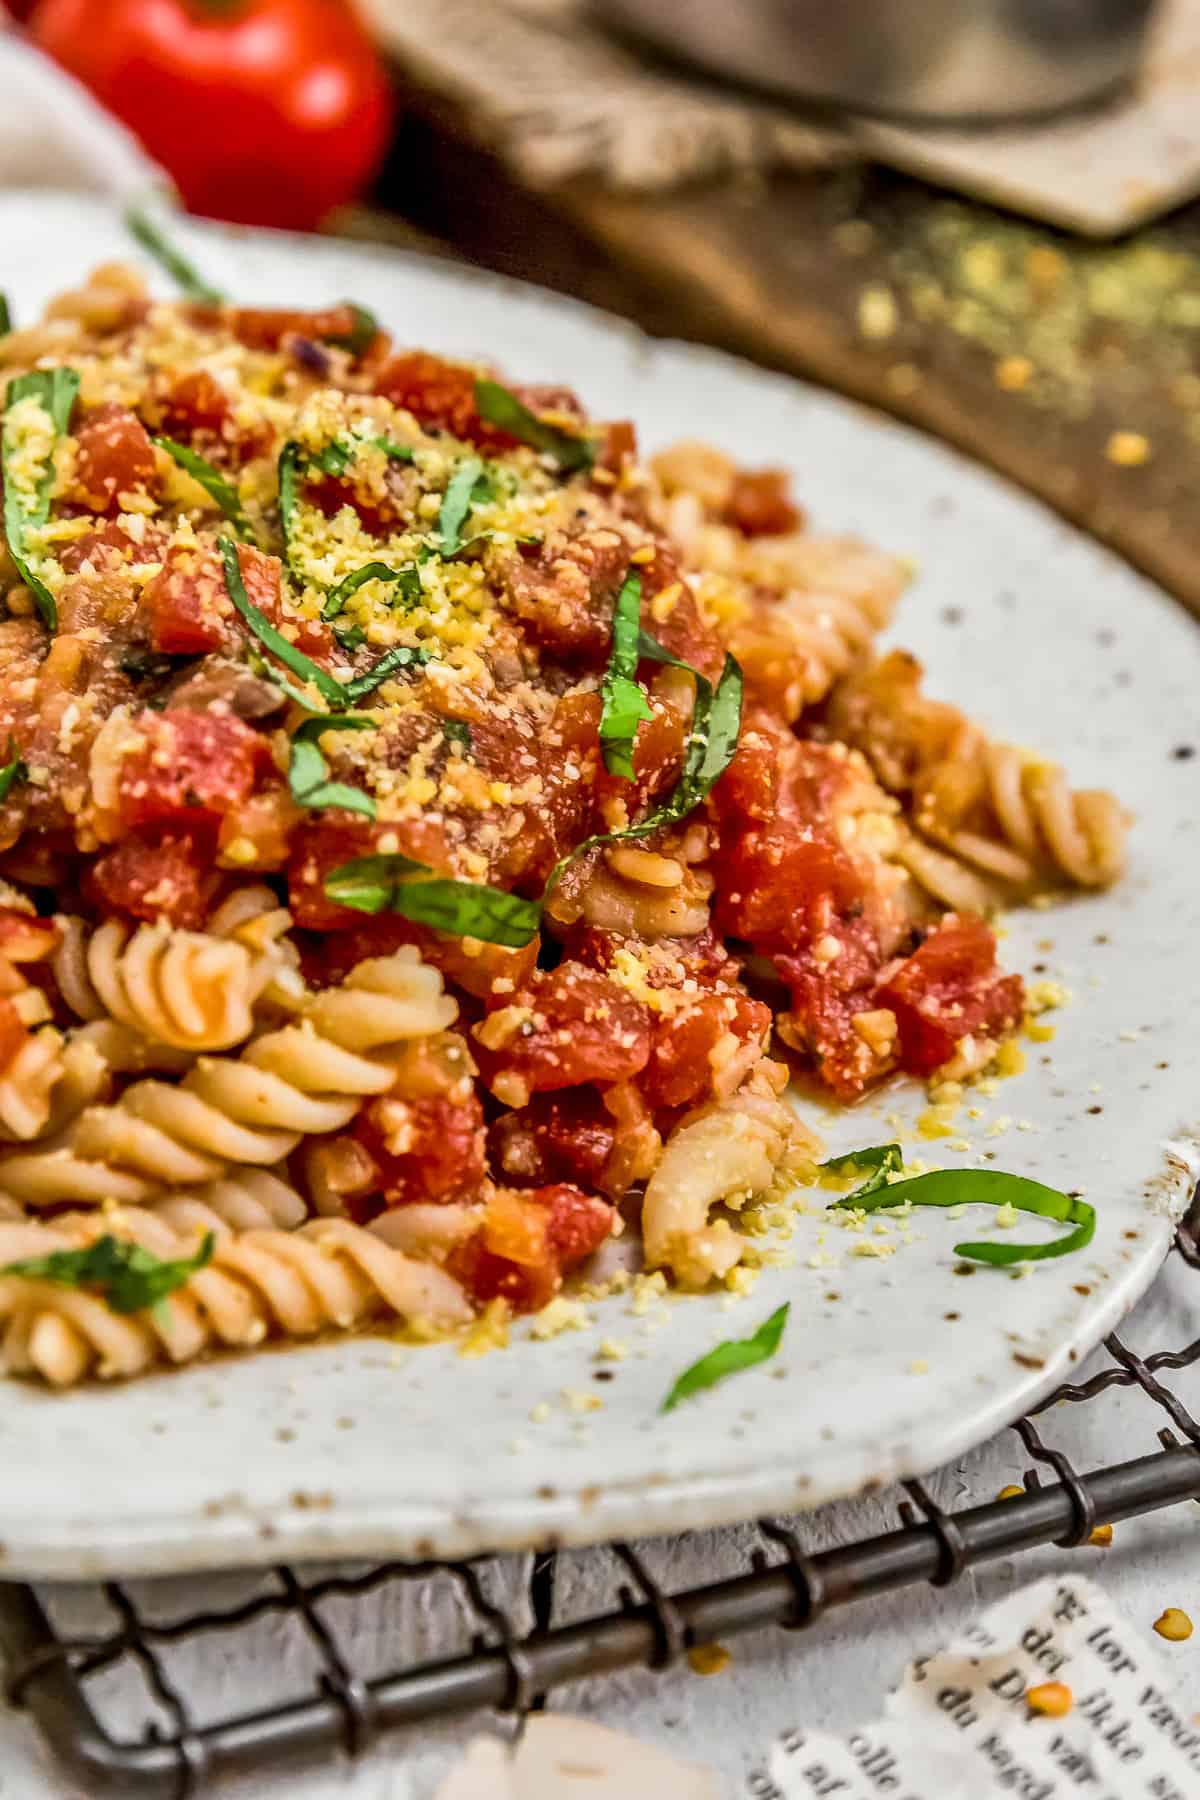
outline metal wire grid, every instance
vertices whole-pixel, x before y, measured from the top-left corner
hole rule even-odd
[[[161,1622],[145,1619],[120,1583],[107,1583],[103,1592],[119,1623],[109,1634],[87,1638],[57,1634],[29,1585],[0,1584],[0,1650],[8,1661],[7,1697],[28,1710],[53,1748],[90,1795],[189,1800],[225,1774],[245,1773],[336,1750],[359,1756],[382,1732],[491,1706],[521,1715],[568,1681],[634,1667],[666,1668],[693,1646],[767,1626],[807,1629],[834,1607],[923,1582],[946,1586],[978,1563],[1051,1544],[1070,1548],[1085,1543],[1099,1521],[1111,1523],[1200,1496],[1200,1425],[1159,1376],[1200,1363],[1200,1340],[1141,1358],[1114,1333],[1104,1341],[1110,1363],[1084,1383],[1063,1385],[1014,1427],[1029,1459],[1022,1496],[945,1512],[919,1480],[908,1480],[896,1530],[810,1554],[793,1524],[762,1519],[748,1569],[722,1581],[674,1593],[663,1591],[633,1547],[610,1545],[627,1578],[614,1611],[552,1628],[556,1557],[550,1550],[532,1560],[529,1597],[534,1629],[524,1635],[487,1593],[474,1563],[387,1564],[360,1574],[305,1580],[289,1566],[276,1569],[274,1587],[242,1605]],[[290,1615],[305,1631],[322,1671],[314,1688],[278,1705],[200,1725],[162,1660],[167,1647],[248,1626],[267,1613]],[[364,1678],[350,1666],[320,1608],[333,1597],[354,1598],[395,1583],[454,1583],[476,1628],[468,1652]],[[1140,1390],[1166,1417],[1157,1454],[1082,1474],[1062,1451],[1045,1442],[1033,1420],[1058,1402],[1084,1403],[1115,1387]],[[171,1726],[149,1723],[139,1740],[117,1740],[104,1728],[85,1690],[89,1679],[126,1661],[136,1664]],[[1176,1254],[1200,1271],[1200,1188],[1176,1235]]]

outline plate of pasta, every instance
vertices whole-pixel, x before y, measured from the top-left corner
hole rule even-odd
[[[1030,1405],[1122,1315],[1154,1275],[1196,1174],[1198,1106],[1186,1070],[1200,904],[1190,873],[1200,631],[1155,588],[1023,497],[936,445],[835,398],[703,350],[663,343],[542,292],[411,257],[4,196],[0,208],[14,275],[0,348],[4,502],[0,634],[0,1543],[13,1573],[146,1572],[306,1555],[446,1554],[675,1528],[800,1508],[937,1465]]]

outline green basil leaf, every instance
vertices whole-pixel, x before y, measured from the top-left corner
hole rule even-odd
[[[47,371],[33,371],[8,381],[5,399],[6,415],[0,449],[0,459],[5,477],[3,518],[9,553],[24,583],[31,589],[40,618],[50,631],[57,626],[57,607],[53,594],[29,564],[26,548],[26,533],[47,523],[55,474],[52,453],[38,482],[35,501],[26,509],[9,472],[10,459],[16,452],[9,433],[7,412],[21,401],[33,397],[50,417],[57,437],[67,433],[80,382],[79,372],[66,367]]]
[[[736,749],[740,727],[743,685],[741,670],[735,659],[728,653],[716,692],[702,675],[655,645],[660,654],[656,659],[689,669],[696,679],[696,700],[680,778],[674,790],[664,803],[634,825],[585,839],[555,865],[548,876],[543,897],[547,897],[570,867],[589,851],[607,844],[640,839],[688,816],[705,798],[730,761]],[[645,643],[655,644],[642,633],[643,655]]]
[[[333,623],[333,634],[340,647],[347,652],[353,652],[367,642],[366,631],[360,623],[356,622],[350,624],[340,623]]]
[[[602,704],[599,732],[605,766],[609,773],[632,781],[634,774],[632,756],[638,723],[653,716],[647,698],[635,680],[639,657],[642,580],[637,570],[631,570],[626,576],[615,602],[612,624],[612,646],[608,667],[601,686]]]
[[[411,879],[417,875],[430,876],[427,866],[397,852],[354,859],[332,871],[324,881],[325,894],[336,903],[367,913],[393,912],[450,935],[468,936],[512,948],[523,948],[539,932],[541,905],[489,886],[449,878]]]
[[[351,465],[358,450],[365,447],[381,449],[390,460],[412,463],[414,457],[413,447],[399,444],[383,436],[364,438],[351,435],[337,438],[306,457],[307,466],[335,478],[342,477]]]
[[[716,1384],[731,1375],[757,1365],[775,1354],[783,1337],[790,1311],[790,1302],[786,1302],[771,1315],[748,1338],[724,1341],[684,1371],[675,1382],[662,1405],[662,1412],[670,1411],[681,1401]]]
[[[491,379],[477,378],[474,391],[476,409],[480,418],[500,428],[516,439],[553,458],[560,472],[569,473],[591,468],[595,462],[596,446],[594,439],[566,431],[539,418],[507,388]]]
[[[28,780],[28,767],[19,752],[14,740],[10,737],[8,747],[12,759],[0,769],[0,805],[7,801],[15,785]]]
[[[379,721],[368,716],[351,714],[327,714],[305,720],[293,734],[288,775],[291,794],[299,805],[310,808],[340,807],[375,819],[377,811],[375,799],[361,790],[346,784],[329,781],[330,769],[318,741],[325,731],[356,731],[376,729]]]
[[[361,699],[399,671],[406,668],[422,667],[433,659],[433,652],[421,647],[398,646],[388,651],[369,669],[347,682],[341,692],[345,701],[353,703]]]
[[[443,719],[442,724],[443,734],[446,740],[462,747],[464,751],[469,750],[472,745],[472,737],[470,727],[466,722],[454,719]]]
[[[203,457],[188,447],[168,437],[159,435],[153,438],[153,442],[162,449],[194,480],[199,484],[233,527],[239,539],[251,545],[257,546],[255,531],[244,510],[237,490],[222,473]]]
[[[131,234],[174,280],[182,292],[191,298],[209,304],[220,305],[225,297],[199,274],[194,267],[145,213],[137,209],[130,209],[125,215],[125,223]]]
[[[288,440],[281,449],[277,465],[278,507],[284,550],[284,560],[290,576],[297,586],[305,585],[305,578],[295,562],[293,539],[296,506],[298,502],[298,485],[303,465],[303,455],[300,445],[293,440]]]
[[[818,1167],[836,1174],[851,1171],[869,1172],[864,1182],[832,1204],[839,1207],[850,1207],[858,1205],[864,1197],[888,1186],[888,1175],[902,1171],[903,1157],[900,1146],[894,1143],[870,1147],[836,1156],[821,1163]]]
[[[72,1288],[92,1288],[117,1314],[131,1314],[156,1306],[210,1262],[215,1248],[215,1236],[209,1231],[194,1257],[169,1261],[158,1258],[136,1244],[105,1235],[83,1250],[58,1250],[47,1255],[16,1262],[0,1270],[0,1274],[36,1279]]]
[[[342,704],[350,695],[337,680],[309,659],[275,628],[260,610],[249,600],[242,577],[236,547],[230,538],[219,537],[217,547],[222,559],[227,590],[234,606],[266,649],[303,681],[312,683],[325,700],[336,706]]]
[[[342,611],[348,599],[368,581],[374,579],[383,582],[395,582],[405,610],[410,610],[423,597],[419,573],[415,565],[407,565],[399,571],[380,561],[373,561],[348,574],[329,594],[322,609],[322,618],[329,621]]]
[[[440,554],[445,557],[454,556],[462,547],[462,528],[475,500],[482,497],[482,489],[487,480],[481,458],[473,456],[464,459],[457,467],[446,488],[439,513],[438,526]]]
[[[322,341],[349,351],[357,358],[363,354],[379,331],[378,321],[370,310],[355,302],[345,302],[350,308],[353,320],[352,328],[348,333],[325,336]]]
[[[881,1188],[862,1197],[853,1194],[838,1201],[835,1205],[855,1204],[867,1212],[911,1204],[915,1206],[954,1207],[967,1204],[1010,1205],[1016,1209],[1071,1225],[1073,1229],[1063,1237],[1032,1244],[972,1241],[954,1245],[955,1254],[967,1259],[1003,1267],[1023,1262],[1055,1258],[1085,1247],[1094,1235],[1096,1219],[1092,1206],[1030,1179],[995,1170],[965,1169],[935,1171]]]
[[[7,335],[13,328],[10,304],[6,294],[0,292],[0,335]]]

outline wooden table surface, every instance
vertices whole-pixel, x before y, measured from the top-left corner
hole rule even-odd
[[[923,427],[987,462],[1108,543],[1200,611],[1200,204],[1112,245],[1084,242],[878,168],[730,183],[665,197],[620,197],[579,186],[548,193],[525,191],[443,111],[407,117],[379,193],[386,203],[421,233],[486,266],[565,291],[632,318],[651,332],[710,342],[838,389]],[[698,395],[697,433],[709,430]]]

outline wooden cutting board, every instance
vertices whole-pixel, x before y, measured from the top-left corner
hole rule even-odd
[[[943,193],[909,177],[874,168],[716,187],[664,197],[617,196],[581,186],[539,195],[515,186],[495,159],[469,142],[447,114],[433,110],[403,127],[383,190],[389,206],[460,255],[625,313],[652,332],[712,342],[839,389],[936,433],[1008,475],[1121,552],[1200,613],[1200,204],[1110,246],[1091,243]],[[707,427],[699,396],[697,430]]]

